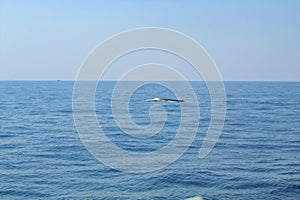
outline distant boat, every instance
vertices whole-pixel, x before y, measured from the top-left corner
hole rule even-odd
[[[145,101],[152,102],[184,102],[184,100],[172,99],[157,98],[151,98],[153,99],[148,99]]]

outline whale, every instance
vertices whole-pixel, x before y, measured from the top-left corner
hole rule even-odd
[[[152,102],[183,102],[185,101],[181,99],[181,100],[176,99],[172,99],[158,98],[151,98],[153,99],[148,99],[145,101]]]

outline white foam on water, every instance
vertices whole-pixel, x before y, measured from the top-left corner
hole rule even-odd
[[[186,200],[205,200],[200,196],[197,196],[193,197],[185,199]]]

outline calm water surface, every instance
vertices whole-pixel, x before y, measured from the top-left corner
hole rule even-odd
[[[73,82],[37,81],[1,81],[0,86],[0,199],[150,199],[184,199],[189,197],[201,195],[205,199],[299,199],[300,195],[300,82],[226,82],[227,102],[227,114],[224,128],[221,137],[212,152],[204,159],[198,159],[198,152],[210,121],[210,101],[208,92],[204,82],[191,82],[199,98],[200,116],[200,127],[194,142],[181,158],[162,170],[143,174],[130,174],[108,168],[94,158],[84,146],[80,140],[74,124],[72,110],[72,98]],[[104,123],[103,129],[109,138],[120,147],[130,151],[140,152],[151,151],[162,147],[172,140],[180,122],[180,104],[163,104],[168,112],[168,119],[162,132],[154,137],[143,140],[129,140],[116,125],[110,109],[110,96],[115,82],[106,82],[98,87],[96,98],[96,111],[99,123]],[[133,120],[138,124],[149,124],[148,110],[151,103],[142,100],[154,97],[174,97],[171,91],[158,85],[148,85],[137,90],[132,96],[132,100],[129,104],[129,109]]]

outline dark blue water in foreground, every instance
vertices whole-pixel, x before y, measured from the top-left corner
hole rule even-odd
[[[161,199],[183,199],[195,196],[201,196],[205,199],[299,199],[300,195],[300,83],[284,82],[226,82],[227,102],[227,114],[224,129],[218,143],[210,154],[204,159],[198,159],[198,152],[210,121],[210,103],[207,89],[202,82],[192,82],[193,86],[198,95],[201,112],[201,117],[199,130],[194,142],[181,158],[162,170],[141,174],[130,174],[108,168],[94,158],[84,146],[79,138],[74,124],[72,112],[72,96],[73,82],[41,82],[1,81],[0,86],[0,199]],[[149,141],[127,143],[120,129],[115,125],[110,109],[110,100],[109,96],[114,84],[108,81],[98,88],[96,106],[99,122],[105,122],[105,131],[119,147],[132,151],[143,151],[154,148],[161,148],[163,143],[172,140],[172,130],[177,131],[179,120],[178,115],[173,114],[178,112],[178,105],[166,105],[169,120],[165,123],[167,136],[158,136],[161,143],[156,143],[152,137]],[[148,111],[142,106],[150,104],[138,100],[156,96],[158,91],[160,95],[173,96],[168,90],[154,86],[147,86],[133,94],[129,107],[132,118],[137,124],[149,123]],[[121,144],[123,136],[126,144]],[[102,109],[104,104],[106,109]]]

